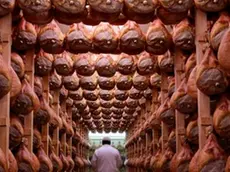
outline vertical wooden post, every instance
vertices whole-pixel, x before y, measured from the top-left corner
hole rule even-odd
[[[151,110],[153,114],[157,109],[157,105],[156,104],[158,100],[158,91],[157,89],[153,89],[152,103],[152,107]],[[156,151],[154,145],[158,142],[159,138],[158,132],[156,128],[153,128],[152,132],[153,142],[153,146],[152,144],[153,148],[153,152],[155,153]]]
[[[70,107],[69,106],[67,110],[68,116],[71,120],[70,123],[72,126],[72,108]],[[69,152],[70,156],[72,156],[72,138],[73,137],[69,138],[67,143],[68,143],[70,149]]]
[[[56,155],[59,156],[59,127],[58,127],[54,130],[53,134],[53,138],[52,138],[54,145]],[[59,116],[59,90],[55,90],[53,100],[54,98],[53,105],[53,106],[57,116]]]
[[[175,53],[176,53],[174,61],[174,65],[175,81],[175,88],[177,89],[180,85],[183,78],[185,77],[184,72],[184,64],[183,57],[179,49],[176,49]],[[185,119],[184,117],[185,115],[176,110],[175,109],[176,121],[176,152],[178,153],[181,149],[181,136],[185,135]]]
[[[0,147],[5,154],[7,160],[8,158],[9,141],[9,137],[10,109],[10,93],[8,93],[8,94],[1,98],[0,101],[0,105],[1,109],[0,116],[1,123],[0,128],[0,138],[1,142]],[[12,21],[12,17],[10,13],[9,15],[5,16],[0,19],[0,40],[2,48],[2,52],[3,60],[8,67],[10,67],[11,57],[11,43],[12,45],[11,36],[12,27],[11,25]],[[8,165],[7,163],[7,167],[8,169]]]
[[[66,133],[64,133],[63,135],[62,133],[61,140],[61,144],[63,147],[62,146],[63,152],[63,153],[66,157],[66,145],[65,147],[66,139]],[[66,113],[66,102],[64,101],[61,105],[61,106],[63,113]]]
[[[162,73],[161,82],[161,103],[162,105],[167,97],[168,81],[167,75],[164,73]],[[162,143],[162,150],[164,153],[165,149],[165,143],[167,142],[169,133],[168,134],[169,130],[168,132],[168,126],[164,123],[162,121],[162,134],[163,138]]]
[[[138,141],[136,140],[135,139],[134,143],[135,157],[136,159],[139,155],[138,154]],[[135,171],[138,172],[138,168],[135,167]]]
[[[48,156],[49,150],[49,138],[48,140],[49,136],[48,138],[49,134],[49,123],[48,123],[42,126],[42,139],[44,147],[44,150]],[[44,98],[47,102],[49,105],[49,76],[45,76],[44,78],[43,76],[43,94]]]
[[[143,151],[144,144],[143,143],[143,138],[141,136],[139,142],[140,152],[139,157],[143,158],[142,157],[144,152]],[[140,172],[144,171],[143,170],[141,166],[140,168]]]
[[[207,125],[211,125],[210,112],[210,99],[207,95],[203,94],[198,88],[198,118],[199,138],[199,146],[200,150],[204,145],[206,140],[206,127]],[[198,66],[201,62],[203,58],[203,49],[205,48],[207,27],[207,18],[206,13],[205,13],[200,10],[196,9],[196,19],[195,23],[196,29],[196,61]]]
[[[35,52],[34,54],[34,49],[30,49],[32,50],[28,50],[26,54],[26,60],[25,65],[26,69],[25,73],[29,80],[30,81],[28,81],[33,91],[34,87],[34,58]],[[31,152],[33,152],[33,112],[31,112],[31,113],[24,117],[24,124],[25,137],[27,138],[28,142],[28,150]]]

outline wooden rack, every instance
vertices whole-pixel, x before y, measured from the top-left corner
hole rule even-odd
[[[34,58],[35,54],[34,49],[30,49],[32,50],[27,51],[26,56],[26,66],[25,64],[26,69],[25,73],[28,77],[29,83],[32,89],[34,88]],[[31,152],[33,152],[33,120],[33,110],[31,113],[26,116],[25,116],[24,120],[25,126],[24,125],[25,134],[26,139],[27,137],[28,145],[28,150]]]
[[[54,130],[53,135],[53,139],[52,137],[53,143],[53,147],[54,145],[56,155],[59,155],[59,127],[58,127]],[[59,90],[55,90],[54,92],[53,103],[53,107],[55,111],[57,116],[59,116]]]
[[[202,148],[204,145],[206,140],[207,132],[207,127],[211,126],[212,125],[212,121],[210,117],[210,99],[207,95],[203,94],[198,88],[198,118],[199,138],[199,148]],[[200,64],[203,58],[203,54],[204,54],[203,50],[207,41],[206,39],[207,27],[207,18],[206,13],[205,13],[200,10],[196,10],[196,23],[195,21],[196,26],[203,26],[201,27],[196,27],[196,60],[197,64]]]
[[[162,105],[167,97],[168,81],[167,75],[164,73],[162,73],[161,84],[161,103]],[[162,143],[162,150],[164,153],[165,149],[165,143],[167,143],[168,139],[169,131],[168,126],[166,124],[162,122],[162,140],[163,138]]]
[[[7,159],[8,159],[9,139],[9,135],[10,115],[10,93],[9,93],[6,95],[1,99],[0,100],[0,106],[1,110],[0,115],[0,138],[1,142],[0,147],[5,154],[6,158]],[[11,39],[12,25],[11,27],[12,18],[11,14],[8,15],[0,19],[0,40],[2,48],[2,53],[3,59],[5,63],[8,67],[10,67],[11,51],[11,46],[12,42]],[[8,169],[8,164],[6,164],[7,166]]]
[[[175,89],[177,89],[180,85],[183,78],[185,77],[184,72],[184,64],[183,57],[179,49],[176,49],[175,52],[174,66],[175,80]],[[184,116],[186,115],[181,113],[177,110],[175,110],[176,122],[176,150],[178,153],[181,149],[181,136],[184,136],[185,134],[185,119]]]
[[[10,117],[10,93],[9,93],[0,99],[0,110],[1,108],[0,117],[0,138],[1,142],[0,144],[0,148],[4,153],[7,160],[9,155],[9,139]],[[9,14],[4,17],[0,18],[0,46],[3,62],[4,60],[6,66],[10,69],[11,65],[11,58],[12,36],[12,16],[13,15]],[[34,59],[35,57],[35,49],[31,49],[26,51],[25,56],[25,79],[28,81],[33,91],[34,87],[35,63]],[[34,116],[33,111],[24,117],[24,136],[26,140],[28,150],[32,153],[33,151],[33,144],[34,122]],[[47,124],[42,126],[42,140],[44,147],[45,153],[49,156],[49,124]],[[56,155],[59,156],[59,141],[60,143],[59,134],[59,128],[54,130],[52,139],[53,147],[54,145]],[[49,104],[49,76],[45,76],[47,77],[43,77],[43,89],[44,87],[43,94],[44,98]],[[52,107],[59,117],[59,90],[54,90],[53,102]],[[68,144],[70,148],[70,156],[72,156],[72,137],[67,140],[65,134],[61,139],[61,143],[64,145]],[[87,154],[85,154],[89,147],[85,147],[81,146],[79,152],[87,158]],[[88,133],[86,131],[80,134],[81,140],[87,139],[86,137]],[[72,113],[71,109],[67,109],[68,113],[71,119],[72,117]],[[5,168],[9,167],[8,160]],[[77,126],[80,128],[83,126]],[[64,151],[66,155],[66,150],[64,150]]]
[[[44,147],[44,149],[47,155],[49,152],[49,123],[48,123],[42,126],[42,139]],[[49,76],[45,76],[44,78],[43,76],[43,90],[44,88],[43,93],[44,93],[43,95],[48,104],[49,104]]]

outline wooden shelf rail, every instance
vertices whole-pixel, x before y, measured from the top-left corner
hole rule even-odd
[[[199,146],[200,150],[204,146],[206,139],[206,127],[211,125],[210,106],[210,99],[207,95],[203,94],[198,88],[198,119],[199,139]],[[197,9],[196,12],[195,22],[196,30],[196,62],[198,66],[201,62],[202,61],[204,52],[203,51],[205,48],[206,41],[207,25],[207,18],[206,13],[202,12],[202,11]]]
[[[0,105],[1,110],[0,115],[0,138],[1,142],[0,147],[5,154],[6,158],[7,159],[8,159],[9,139],[9,135],[10,115],[10,93],[9,93],[0,99]],[[12,18],[11,14],[1,18],[0,21],[0,43],[2,47],[2,54],[3,60],[8,67],[10,67],[11,57],[11,46],[12,42],[11,37],[12,28],[11,24],[12,22]],[[8,165],[7,163],[7,167],[8,169]]]
[[[180,86],[182,79],[184,79],[185,76],[184,71],[184,65],[183,56],[178,48],[177,50],[176,48],[175,53],[174,65],[175,83],[175,89],[176,89]],[[184,136],[185,134],[185,115],[181,113],[177,110],[175,110],[176,130],[176,152],[178,153],[181,149],[181,136]]]

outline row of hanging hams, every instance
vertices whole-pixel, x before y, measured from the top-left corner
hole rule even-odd
[[[23,16],[29,21],[38,24],[47,24],[54,18],[62,23],[68,24],[77,23],[81,21],[85,21],[86,23],[93,24],[97,23],[101,21],[107,21],[113,23],[122,23],[128,19],[136,21],[140,23],[146,23],[152,21],[156,15],[158,17],[167,24],[175,24],[190,15],[195,7],[204,11],[209,12],[217,12],[221,11],[227,7],[229,3],[227,0],[221,0],[216,2],[208,1],[205,4],[197,0],[191,0],[181,1],[171,0],[170,2],[163,0],[136,0],[132,1],[124,0],[113,0],[115,1],[107,0],[86,0],[68,0],[61,2],[57,0],[28,0],[30,1],[20,0],[16,1],[2,0],[1,3],[0,16],[4,16],[11,12],[14,14],[20,13],[20,8],[23,12]]]
[[[143,32],[140,26],[136,22],[128,21],[121,27],[102,22],[96,26],[90,27],[80,23],[71,25],[67,33],[62,33],[58,25],[54,20],[46,25],[36,26],[28,22],[23,18],[14,28],[12,38],[14,50],[24,51],[33,48],[42,48],[46,53],[55,54],[60,54],[65,50],[75,54],[88,52],[99,53],[113,53],[118,54],[122,52],[135,55],[140,53],[145,50],[151,54],[160,55],[164,54],[174,46],[187,51],[194,51],[195,42],[194,44],[195,37],[194,28],[191,22],[186,18],[174,27],[166,26],[158,19],[149,24],[146,34]]]
[[[203,50],[204,54],[201,63],[197,64],[195,53],[187,55],[183,52],[177,54],[183,62],[179,70],[184,74],[178,87],[175,87],[175,77],[173,73],[166,73],[168,76],[167,82],[169,88],[158,93],[158,97],[153,103],[156,111],[147,112],[146,116],[150,117],[141,123],[137,128],[130,126],[132,133],[131,137],[127,142],[126,147],[129,153],[127,164],[131,170],[142,169],[157,171],[187,171],[191,172],[222,171],[228,172],[230,170],[229,165],[229,157],[230,153],[229,144],[229,136],[228,131],[230,126],[229,121],[229,104],[230,100],[229,93],[229,61],[228,54],[230,46],[229,41],[229,16],[226,11],[221,13],[213,18],[208,15],[208,32],[205,46]],[[212,127],[208,127],[206,134],[207,139],[205,145],[199,149],[198,105],[198,90],[210,97],[210,107]],[[181,142],[181,148],[179,152],[176,152],[176,110],[185,116],[185,135],[179,138]],[[154,127],[154,135],[157,130],[160,138],[154,139],[145,147],[146,142],[145,137]],[[161,127],[161,121],[167,126],[169,133],[164,141],[165,145],[162,145],[163,137]],[[167,95],[162,102],[162,93]],[[174,67],[179,64],[173,63]],[[161,67],[160,71],[165,73]]]
[[[41,132],[41,127],[49,122],[49,131],[50,137],[52,137],[54,130],[58,128],[60,129],[60,136],[66,134],[68,138],[72,137],[88,149],[90,147],[85,143],[84,139],[79,136],[78,129],[75,123],[64,110],[60,107],[59,108],[60,115],[57,115],[52,104],[53,92],[50,95],[50,101],[48,103],[43,94],[44,90],[44,86],[41,78],[34,76],[34,86],[30,85],[25,70],[25,59],[16,53],[11,53],[11,63],[10,67],[7,67],[1,54],[0,61],[1,68],[0,73],[1,80],[0,85],[0,99],[8,93],[10,93],[10,117],[9,140],[9,157],[10,169],[8,170],[4,165],[7,161],[2,151],[0,151],[0,159],[1,163],[0,168],[4,171],[10,171],[14,172],[21,171],[50,171],[48,172],[57,171],[70,171],[74,168],[79,168],[78,164],[80,160],[83,164],[81,168],[91,165],[90,163],[77,152],[74,157],[70,156],[68,145],[60,144],[60,155],[56,155],[52,146],[52,139],[49,140],[50,146],[50,152],[46,154],[43,147]],[[28,144],[28,140],[25,139],[24,122],[24,118],[33,111],[33,120],[34,126],[33,130],[34,134],[33,143],[33,153],[30,153],[27,148]],[[66,155],[63,154],[64,147],[68,150]]]

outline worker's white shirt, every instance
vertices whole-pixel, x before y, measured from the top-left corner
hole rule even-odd
[[[103,146],[96,150],[92,158],[91,162],[93,169],[97,172],[118,172],[120,167],[121,167],[122,163],[121,157],[119,151],[111,146],[109,145],[103,145]]]

